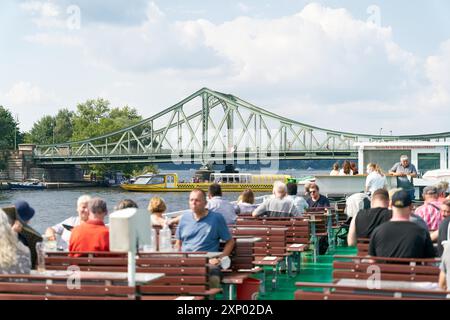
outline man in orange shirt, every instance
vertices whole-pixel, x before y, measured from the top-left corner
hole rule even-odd
[[[104,223],[104,219],[108,212],[106,202],[100,198],[93,198],[88,202],[89,217],[88,221],[74,228],[72,232],[69,244],[69,252],[102,252],[109,251],[109,230]],[[71,254],[71,256],[81,256],[81,254]]]

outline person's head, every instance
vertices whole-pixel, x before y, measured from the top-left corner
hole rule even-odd
[[[22,200],[17,200],[14,204],[17,213],[19,217],[23,222],[28,224],[28,223],[33,217],[35,213],[35,211],[26,201]]]
[[[449,183],[446,181],[440,181],[436,186],[438,190],[439,197],[445,197],[448,189],[449,187]]]
[[[350,162],[350,166],[352,170],[356,170],[357,168],[356,163],[354,162]]]
[[[241,202],[245,203],[254,204],[255,200],[254,194],[252,190],[251,189],[247,189],[243,191],[241,195]]]
[[[148,206],[148,210],[153,214],[158,215],[162,215],[167,209],[167,207],[163,199],[159,197],[152,197],[150,201]]]
[[[119,202],[115,208],[115,210],[120,210],[128,208],[138,208],[138,206],[135,201],[134,201],[130,199],[124,199]]]
[[[319,188],[319,186],[318,185],[314,183],[315,184],[310,184],[309,189],[308,187],[308,192],[311,197],[311,198],[316,199],[320,197]]]
[[[349,161],[345,160],[343,164],[343,171],[345,174],[349,174],[351,170],[351,166]]]
[[[287,191],[288,195],[297,195],[297,190],[298,192],[297,185],[298,184],[291,182],[289,182],[287,185]]]
[[[285,197],[287,193],[287,189],[286,184],[280,181],[275,181],[273,187],[273,193],[275,197],[281,199]]]
[[[84,222],[88,220],[89,219],[89,215],[88,204],[91,199],[92,198],[88,195],[83,195],[79,197],[77,201],[77,211],[78,215],[80,218],[80,220]]]
[[[102,199],[98,197],[94,198],[92,198],[88,203],[89,216],[89,220],[99,220],[103,221],[108,212],[106,202]]]
[[[222,190],[220,185],[216,183],[214,183],[210,185],[208,189],[208,195],[210,198],[218,196],[222,196]]]
[[[368,174],[369,174],[376,171],[376,169],[377,165],[374,163],[370,163],[368,164],[366,169]]]
[[[372,208],[388,208],[389,206],[389,194],[387,190],[383,189],[378,189],[372,194],[371,207]]]
[[[407,155],[402,155],[400,158],[401,165],[404,167],[407,167],[409,164],[409,159]]]
[[[189,199],[189,206],[190,208],[194,213],[201,214],[205,212],[205,208],[207,203],[206,194],[203,190],[199,189],[193,189],[190,194]]]
[[[428,186],[423,189],[423,195],[424,201],[432,201],[437,200],[438,196],[439,196],[438,191],[438,189],[434,186]]]
[[[404,189],[400,188],[393,188],[388,191],[389,195],[389,208],[393,207],[392,206],[392,198],[395,193]]]
[[[449,217],[450,215],[450,200],[446,200],[442,203],[441,208],[441,214],[445,217]]]
[[[412,200],[410,194],[406,191],[402,189],[402,190],[395,192],[392,197],[392,204],[393,218],[409,219],[410,216],[412,212]]]
[[[16,264],[17,260],[18,240],[17,236],[13,230],[7,215],[4,211],[0,209],[0,268],[8,268]]]
[[[314,183],[310,182],[306,182],[308,183],[305,183],[304,189],[304,193],[305,195],[309,195],[309,190],[310,186]]]
[[[338,164],[337,162],[333,164],[333,170],[334,170],[338,171],[339,169],[339,162]]]

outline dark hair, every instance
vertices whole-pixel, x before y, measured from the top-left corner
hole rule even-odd
[[[247,189],[243,191],[241,195],[242,196],[241,199],[242,202],[247,203],[254,204],[254,194],[252,190],[251,189]]]
[[[99,214],[103,213],[106,214],[107,212],[107,206],[106,202],[102,199],[98,197],[91,199],[88,204],[88,211],[94,214]]]
[[[372,197],[372,201],[376,199],[382,201],[389,201],[389,194],[387,190],[383,189],[377,189],[377,190],[373,192]]]
[[[206,202],[206,198],[207,198],[205,191],[202,191],[204,190],[198,188],[194,188],[191,192],[191,193],[196,192],[202,194],[203,197],[205,202]]]
[[[352,172],[351,168],[351,165],[349,161],[347,160],[345,160],[342,167],[343,169],[344,174],[350,174],[351,170]]]
[[[337,162],[333,164],[333,170],[339,170],[339,163]]]
[[[297,195],[297,184],[292,182],[289,182],[287,185],[287,191],[288,195]]]
[[[209,195],[211,195],[213,197],[218,196],[222,196],[222,190],[220,185],[216,183],[214,183],[209,186],[208,191]]]
[[[115,209],[118,210],[120,210],[128,208],[138,208],[138,206],[133,200],[129,199],[123,199],[125,200],[120,201],[116,207]]]

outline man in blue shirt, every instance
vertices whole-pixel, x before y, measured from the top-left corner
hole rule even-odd
[[[215,276],[220,276],[220,270],[218,266],[222,258],[230,255],[234,246],[234,241],[229,231],[224,218],[221,214],[213,211],[209,211],[206,207],[207,203],[205,192],[199,189],[195,189],[190,193],[189,202],[190,212],[185,213],[181,218],[176,233],[176,242],[175,247],[184,252],[196,252],[200,251],[215,252],[219,251],[220,240],[226,241],[222,254],[217,258],[210,259],[209,263],[211,264],[210,273],[210,282],[216,282]]]

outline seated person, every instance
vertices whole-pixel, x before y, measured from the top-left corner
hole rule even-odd
[[[72,232],[69,243],[69,252],[105,252],[109,251],[109,230],[105,225],[104,220],[108,212],[106,202],[100,198],[93,198],[88,203],[89,218],[85,223],[81,224],[73,229]],[[71,254],[71,256],[81,256],[81,254]]]
[[[17,232],[20,242],[24,244],[30,250],[32,270],[36,268],[37,258],[36,243],[40,242],[43,240],[40,234],[29,225],[29,223],[34,216],[35,215],[35,211],[27,202],[22,200],[19,200],[14,203],[15,211],[14,215],[15,221],[13,226],[13,230]]]
[[[220,240],[225,241],[225,245],[223,251],[218,258],[210,259],[210,287],[219,287],[221,274],[219,265],[220,261],[223,257],[227,257],[231,254],[234,247],[234,241],[230,233],[224,217],[220,214],[206,208],[206,195],[204,191],[200,189],[195,189],[190,193],[189,200],[190,211],[181,216],[178,227],[176,231],[176,241],[175,248],[183,252],[219,252]]]
[[[449,241],[450,239],[449,237],[450,233],[450,200],[446,200],[442,203],[441,208],[441,213],[444,220],[441,223],[439,227],[438,234],[437,247],[439,256],[442,256],[444,248],[443,247],[443,243]]]
[[[421,217],[427,224],[429,231],[431,232],[435,231],[439,229],[439,225],[442,220],[440,209],[441,211],[441,204],[438,200],[438,189],[434,186],[426,186],[423,191],[424,204],[415,210],[415,214]]]
[[[435,257],[435,251],[429,233],[418,225],[410,221],[410,217],[412,209],[412,200],[409,192],[402,190],[395,193],[392,198],[392,208],[393,212],[391,220],[382,224],[375,229],[372,234],[369,246],[369,255],[383,257],[410,258],[430,258]]]
[[[209,185],[208,192],[208,197],[207,208],[212,211],[222,214],[227,224],[234,224],[237,218],[237,216],[233,205],[228,201],[222,199],[222,190],[220,185],[216,183]]]
[[[298,189],[297,184],[292,182],[287,184],[287,191],[288,195],[285,198],[293,200],[294,204],[297,209],[298,213],[297,216],[302,216],[306,210],[309,206],[305,199],[302,197],[297,195]]]
[[[349,219],[353,219],[358,213],[361,210],[370,208],[370,199],[367,194],[363,193],[356,193],[351,195],[346,199],[346,203],[345,212],[346,214]]]
[[[31,261],[30,250],[22,243],[18,240],[18,236],[13,230],[7,215],[4,211],[0,209],[0,274],[23,274],[30,273],[31,265]]]
[[[246,214],[250,214],[256,209],[257,205],[255,205],[255,199],[253,191],[250,189],[245,189],[241,194],[239,198],[238,202],[235,207],[235,210],[236,214],[242,214],[242,215]]]
[[[319,193],[319,187],[318,185],[314,183],[310,183],[308,188],[308,192],[310,196],[307,200],[308,206],[309,204],[309,209],[316,208],[319,210],[321,209],[328,208],[330,207],[330,203],[328,198],[324,196]]]
[[[351,221],[347,240],[349,246],[356,246],[358,238],[370,238],[374,229],[383,223],[389,221],[392,217],[392,211],[388,209],[389,203],[389,193],[384,189],[378,189],[372,194],[371,209],[361,209]]]
[[[256,217],[264,215],[270,217],[287,217],[300,215],[298,211],[293,200],[287,197],[287,189],[286,184],[280,181],[275,181],[273,188],[273,193],[274,197],[266,200],[256,208],[252,215],[252,216]]]
[[[78,198],[77,203],[77,216],[70,217],[60,223],[48,228],[45,234],[48,240],[53,241],[57,240],[56,236],[59,235],[61,238],[58,247],[62,247],[66,251],[68,247],[71,234],[71,230],[63,226],[65,225],[72,228],[77,226],[87,221],[89,217],[88,203],[91,197],[87,195],[83,195]]]
[[[167,207],[163,199],[159,197],[155,196],[150,201],[147,209],[151,214],[151,220],[152,226],[164,227],[165,223],[166,225],[166,220],[163,216],[167,209]],[[179,216],[171,219],[167,219],[168,226],[179,222],[181,215]]]
[[[450,282],[450,273],[449,269],[450,265],[450,243],[445,243],[444,248],[441,260],[440,268],[439,283],[439,287],[444,290],[448,290],[448,286]]]
[[[136,202],[130,199],[124,199],[123,201],[122,199],[114,209],[117,210],[121,210],[129,208],[138,208],[138,206]]]

